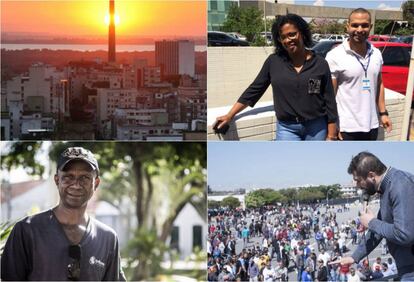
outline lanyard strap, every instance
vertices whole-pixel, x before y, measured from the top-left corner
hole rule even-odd
[[[365,78],[367,78],[367,72],[370,62],[371,53],[369,49],[368,52],[369,50],[368,61],[368,62],[366,66],[364,66],[364,65],[360,60],[356,54],[354,54],[354,55],[362,67],[364,71],[365,75]]]

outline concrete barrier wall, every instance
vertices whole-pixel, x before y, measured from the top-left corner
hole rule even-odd
[[[230,126],[228,133],[222,136],[214,134],[212,127],[216,117],[222,115],[226,114],[242,93],[256,77],[264,61],[273,51],[273,47],[208,47],[208,140],[274,140],[276,131],[276,118],[273,109],[273,101],[270,87],[254,108],[247,108],[237,116]],[[389,114],[393,124],[393,129],[391,133],[386,133],[380,128],[378,140],[397,141],[400,139],[404,106],[404,96],[386,88],[386,103]]]
[[[208,47],[207,70],[208,107],[214,108],[234,104],[243,92],[256,77],[266,59],[273,51],[273,47]],[[272,101],[272,96],[271,89],[269,88],[260,101]]]

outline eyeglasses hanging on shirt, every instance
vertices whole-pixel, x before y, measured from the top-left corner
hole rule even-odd
[[[73,281],[79,281],[80,277],[80,270],[81,250],[81,246],[79,245],[70,245],[68,249],[68,252],[69,256],[72,260],[72,261],[68,266],[68,280]]]

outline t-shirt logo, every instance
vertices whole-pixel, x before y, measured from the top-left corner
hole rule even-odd
[[[310,78],[308,82],[308,94],[320,94],[321,88],[321,80],[319,79],[314,78]]]
[[[91,257],[90,257],[89,261],[90,265],[95,265],[99,267],[104,268],[105,266],[105,264],[101,261],[93,256]]]

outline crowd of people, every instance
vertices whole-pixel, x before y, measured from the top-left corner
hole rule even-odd
[[[301,207],[293,206],[267,206],[255,209],[222,209],[209,212],[209,231],[207,247],[208,257],[208,281],[288,281],[290,277],[295,276],[295,281],[367,281],[396,274],[396,267],[391,258],[385,262],[379,257],[371,267],[367,259],[363,261],[355,267],[331,263],[349,251],[346,241],[356,245],[363,239],[364,229],[357,218],[338,224],[335,212],[348,210],[348,204],[330,210],[318,205],[306,205]],[[386,245],[382,245],[383,254],[387,253]]]

